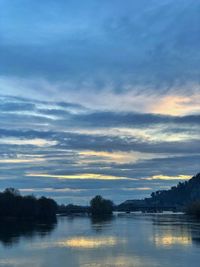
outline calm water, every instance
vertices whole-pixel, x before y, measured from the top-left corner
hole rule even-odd
[[[160,266],[165,267],[195,267],[199,266],[200,256],[200,223],[187,218],[183,215],[168,215],[164,214],[160,215],[118,214],[111,219],[106,221],[94,221],[87,217],[59,217],[57,224],[45,225],[33,225],[26,223],[22,224],[16,223],[0,223],[0,266],[7,267],[15,266],[26,267],[86,267],[148,267]]]

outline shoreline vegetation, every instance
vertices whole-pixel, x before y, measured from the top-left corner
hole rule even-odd
[[[160,190],[152,193],[150,197],[140,200],[128,200],[118,205],[118,211],[129,211],[129,212],[133,211],[154,212],[170,211],[177,212],[183,212],[190,215],[199,216],[200,212],[200,173],[197,174],[187,181],[181,182],[167,190]]]
[[[44,197],[38,198],[32,195],[24,196],[20,195],[19,191],[13,188],[8,188],[4,190],[4,191],[0,193],[0,218],[9,220],[16,219],[24,219],[34,221],[51,221],[56,220],[56,214],[58,207],[57,203],[52,199]]]
[[[179,184],[168,190],[163,190],[151,193],[151,197],[140,200],[128,200],[116,206],[111,200],[105,199],[99,195],[95,196],[90,202],[90,206],[82,206],[70,204],[68,205],[58,205],[54,199],[44,197],[36,198],[34,195],[22,196],[18,190],[13,188],[8,188],[1,192],[0,193],[0,219],[26,219],[34,221],[51,221],[56,219],[56,215],[67,215],[81,213],[85,213],[93,217],[107,217],[112,215],[113,211],[119,211],[128,213],[136,211],[149,212],[154,212],[171,211],[175,212],[180,211],[185,212],[186,214],[200,218],[200,173],[187,181]]]

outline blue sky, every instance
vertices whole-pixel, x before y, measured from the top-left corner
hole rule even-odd
[[[200,153],[200,23],[200,2],[195,0],[128,0],[124,2],[117,0],[54,1],[20,0],[7,1],[0,0],[0,169],[0,188],[13,187],[20,189],[23,194],[47,195],[53,197],[60,203],[87,203],[94,195],[99,194],[112,199],[117,203],[127,199],[147,197],[153,190],[166,189],[180,181],[184,181],[199,171]]]

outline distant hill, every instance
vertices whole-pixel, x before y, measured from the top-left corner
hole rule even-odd
[[[144,200],[128,200],[124,202],[118,206],[118,210],[134,210],[141,209],[145,207],[160,207],[164,209],[169,207],[173,208],[173,207],[178,210],[182,210],[183,209],[192,203],[198,201],[200,201],[200,173],[196,174],[198,175],[192,177],[190,180],[184,182],[180,182],[177,186],[170,187],[172,188],[168,190],[161,190],[151,193],[151,197],[143,199]]]

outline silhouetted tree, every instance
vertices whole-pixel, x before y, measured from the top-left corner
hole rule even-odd
[[[190,204],[197,201],[200,201],[200,174],[197,174],[197,175],[193,177],[189,180],[184,182],[179,182],[177,186],[170,187],[172,188],[168,190],[161,190],[154,192],[151,194],[151,198],[145,199],[147,203],[152,204],[150,205],[154,204],[162,206],[171,206],[186,207]]]
[[[102,196],[98,195],[94,197],[90,202],[91,214],[94,216],[98,216],[111,215],[113,211],[113,202],[109,200],[102,198]]]
[[[9,194],[13,196],[20,196],[20,191],[16,189],[11,187],[12,188],[6,188],[4,191],[5,194]]]
[[[55,217],[57,209],[57,203],[52,199],[51,199],[44,197],[40,197],[42,198],[38,199],[38,217],[42,219],[47,218],[51,218]]]
[[[7,188],[4,192],[0,192],[0,217],[24,218],[35,219],[44,219],[48,220],[52,218],[55,218],[57,210],[57,204],[53,199],[42,197],[38,199],[33,196],[21,196],[19,191],[13,188]]]
[[[200,173],[191,178],[190,180],[182,182],[180,182],[175,186],[171,187],[171,189],[167,190],[159,190],[155,192],[151,193],[151,197],[139,200],[128,200],[124,202],[117,206],[117,210],[126,211],[142,210],[142,208],[154,207],[156,208],[160,207],[162,209],[171,207],[174,211],[179,210],[183,211],[192,203],[200,202]],[[195,204],[196,205],[192,205],[192,210],[196,209],[197,211],[197,205]]]

